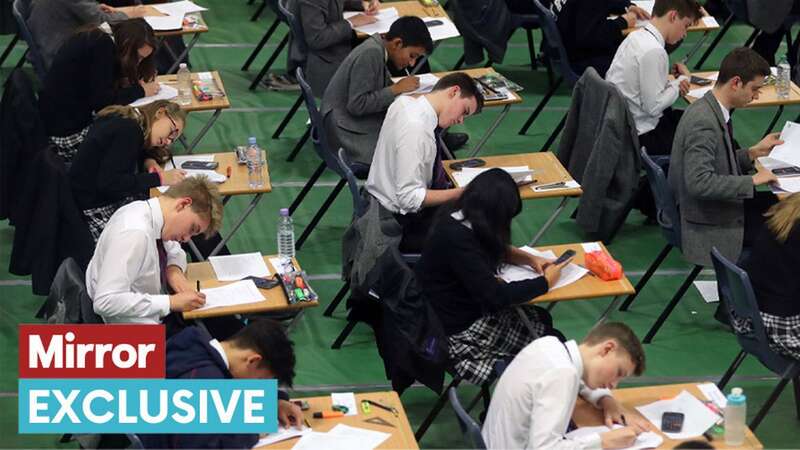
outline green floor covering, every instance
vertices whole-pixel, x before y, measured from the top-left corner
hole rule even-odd
[[[285,31],[282,27],[247,73],[240,71],[241,65],[273,18],[268,12],[257,22],[248,21],[256,6],[247,6],[243,0],[198,0],[211,9],[204,15],[212,31],[203,35],[190,57],[195,70],[219,70],[232,104],[198,146],[200,152],[225,151],[255,135],[268,152],[273,192],[267,195],[229,244],[232,251],[276,252],[275,229],[279,208],[287,207],[319,162],[311,146],[306,146],[293,164],[284,159],[304,130],[306,113],[298,114],[278,141],[269,138],[297,94],[247,90],[247,86]],[[652,343],[646,347],[648,368],[643,379],[631,379],[623,385],[660,384],[719,378],[738,351],[734,338],[711,319],[713,306],[704,304],[696,290],[691,289]],[[326,385],[380,385],[386,382],[371,330],[359,324],[342,349],[336,352],[328,347],[345,322],[341,309],[333,318],[322,317],[323,307],[308,311],[292,334],[298,357],[296,386],[310,395],[326,389]],[[57,436],[17,435],[17,324],[35,322],[33,315],[43,299],[32,295],[27,277],[17,277],[7,272],[14,230],[6,222],[0,223],[0,349],[0,448],[58,448]],[[531,72],[524,33],[514,35],[504,63],[496,68],[525,87],[523,104],[515,106],[484,149],[483,155],[537,151],[569,105],[569,92],[565,88],[555,96],[526,136],[516,133],[546,90],[547,78],[545,71]],[[313,283],[325,306],[339,288],[340,238],[351,214],[351,199],[344,191],[297,256],[306,270],[316,279]],[[677,252],[668,258],[628,312],[614,312],[611,319],[625,321],[643,336],[690,269]],[[609,248],[635,282],[665,243],[656,227],[643,225],[643,216],[633,212]],[[791,389],[787,389],[757,432],[766,448],[800,448],[800,422],[795,417]],[[598,299],[558,305],[553,311],[556,326],[570,337],[580,339],[605,309],[611,299]],[[748,396],[751,419],[776,382],[774,376],[754,360],[746,360],[733,384],[743,386]],[[558,202],[551,200],[527,202],[513,226],[513,242],[521,245],[531,238]],[[452,412],[446,409],[420,444],[426,448],[458,448],[464,445]],[[766,128],[774,109],[736,111],[736,138],[743,144],[754,143]],[[295,213],[296,233],[307,224],[337,179],[328,173]],[[414,428],[419,424],[436,396],[425,388],[411,388],[402,398]],[[570,206],[544,237],[541,244],[582,241],[582,234],[568,217]],[[450,69],[462,52],[460,39],[449,39],[430,57],[433,71]],[[704,67],[710,70],[717,67],[724,54],[745,40],[751,29],[735,25]],[[489,107],[479,116],[467,119],[458,131],[467,131],[475,143],[500,111]],[[246,205],[248,199],[235,197],[226,208],[226,228]],[[209,113],[191,114],[186,134],[192,138],[209,117]],[[0,70],[5,78],[25,47],[20,43]],[[672,58],[680,58],[700,36],[691,33]],[[782,120],[794,120],[800,108],[787,107]],[[2,36],[0,45],[3,49],[11,36]],[[282,56],[276,64],[281,71],[286,58]]]

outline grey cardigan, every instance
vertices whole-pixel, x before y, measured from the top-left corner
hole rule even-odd
[[[106,13],[101,10],[98,2],[94,0],[32,0],[30,15],[26,22],[39,49],[45,66],[45,70],[49,70],[51,64],[61,45],[80,28],[91,24],[98,25],[103,22],[112,22],[126,20],[128,16],[123,13]]]
[[[736,261],[741,253],[744,233],[744,199],[754,197],[754,188],[751,177],[745,174],[754,168],[746,149],[734,149],[720,105],[711,91],[689,106],[683,114],[676,131],[671,154],[669,181],[679,207],[681,217],[682,251],[685,258],[693,264],[711,266],[710,252],[712,247],[717,247],[726,258]]]
[[[327,131],[334,134],[339,143],[347,152],[351,160],[369,165],[372,161],[375,147],[386,112],[395,98],[390,88],[393,83],[386,65],[386,52],[383,40],[377,33],[366,40],[352,51],[341,64],[328,85],[323,97],[321,112],[332,129]]]
[[[343,18],[343,10],[363,11],[363,4],[358,0],[297,0],[296,6],[307,47],[308,53],[305,65],[305,75],[315,97],[321,97],[339,65],[351,51],[351,42],[354,36],[350,23]]]

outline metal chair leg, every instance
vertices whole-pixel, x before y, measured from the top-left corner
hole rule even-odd
[[[750,422],[749,427],[754,434],[759,425],[780,395],[788,382],[790,381],[790,378],[782,378],[774,389],[765,403],[759,411],[754,419]]]
[[[342,345],[346,339],[352,331],[358,322],[354,320],[349,320],[344,329],[340,333],[337,337],[334,342],[331,346],[331,349],[340,349]]]
[[[536,70],[537,68],[536,57],[535,46],[532,29],[526,29],[527,41],[530,59],[531,70]]]
[[[20,68],[23,66],[27,59],[27,54],[28,56],[29,49],[26,49],[25,51],[15,66],[15,68],[19,69]]]
[[[736,357],[717,384],[717,387],[722,391],[730,380],[746,357],[747,353],[742,349]]]
[[[444,389],[431,410],[415,433],[415,440],[419,443],[432,423],[441,411],[448,399],[447,394],[450,388],[457,387],[461,381],[461,377],[455,376],[448,387]]]
[[[310,136],[311,130],[311,126],[308,126],[302,137],[298,141],[288,156],[286,160],[288,162],[293,162],[299,152],[303,147],[308,140]]]
[[[745,42],[744,47],[752,48],[751,47],[757,37],[761,34],[761,30],[755,29],[754,30]]]
[[[455,71],[460,70],[463,65],[465,61],[465,53],[464,55],[463,53],[454,66],[452,70]]]
[[[18,33],[14,35],[12,39],[7,46],[0,57],[0,66],[3,64],[11,52],[14,48],[17,42],[19,41],[20,37],[19,33]]]
[[[651,264],[643,276],[639,281],[635,287],[635,292],[627,297],[619,308],[620,311],[627,311],[634,300],[661,264],[671,251],[673,247],[668,243],[661,251],[655,260]]]
[[[288,31],[271,55],[249,87],[249,90],[255,90],[255,89],[267,73],[271,67],[271,66],[281,53],[283,49],[288,42],[289,36]]]
[[[546,94],[526,121],[523,126],[518,133],[519,134],[524,136],[532,124],[541,112],[550,99],[555,93],[563,81],[563,78],[559,78]]]
[[[266,8],[267,4],[266,0],[263,0],[253,15],[249,20],[253,22],[257,21],[260,16],[264,10]]]
[[[350,281],[345,281],[343,285],[338,292],[326,309],[323,314],[323,315],[327,317],[331,317],[333,313],[349,291],[350,285]]]
[[[302,201],[319,178],[326,169],[326,165],[323,161],[318,167],[298,194],[298,195],[292,203],[289,208],[289,215],[293,214]]]
[[[696,265],[679,289],[648,332],[643,342],[649,344],[672,311],[685,294],[689,287],[696,278],[702,269],[702,266]]]
[[[303,98],[302,93],[292,106],[287,114],[283,119],[273,134],[271,139],[276,139],[280,137],[281,134],[303,102]]]
[[[296,242],[295,249],[299,251],[313,230],[330,207],[333,202],[346,184],[348,182],[343,178],[340,180],[326,199],[322,206],[317,211]]]
[[[270,26],[265,34],[259,42],[253,51],[248,57],[241,69],[243,71],[247,71],[252,63],[263,48],[267,43],[277,28],[280,23],[280,19],[276,18]]]
[[[565,113],[564,115],[545,143],[541,151],[550,151],[550,149],[555,140],[562,130],[564,128],[568,113]]]
[[[698,70],[710,55],[731,27],[733,23],[734,19],[734,15],[731,13],[724,23],[722,28],[717,34],[710,45],[695,65],[693,69]]]

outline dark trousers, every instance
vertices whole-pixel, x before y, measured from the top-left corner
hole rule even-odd
[[[787,32],[786,26],[782,26],[773,33],[762,32],[755,40],[752,48],[768,62],[772,66],[776,66],[776,53]],[[797,63],[797,53],[798,49],[794,46],[789,48],[787,58],[790,65],[793,66]],[[789,14],[795,15],[800,14],[800,3],[796,0]]]
[[[653,155],[670,155],[675,132],[683,112],[683,110],[670,108],[665,109],[656,127],[652,130],[639,136],[639,144],[647,149],[648,154]]]
[[[421,253],[424,246],[438,210],[438,207],[429,207],[421,209],[418,213],[402,214],[395,214],[394,216],[402,228],[403,234],[400,245],[400,251],[403,253]]]

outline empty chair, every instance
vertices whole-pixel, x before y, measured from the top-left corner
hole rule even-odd
[[[456,415],[460,427],[466,443],[470,445],[474,449],[485,449],[486,445],[481,434],[481,426],[476,420],[471,417],[461,404],[459,399],[456,386],[447,390],[450,403]]]
[[[30,61],[39,80],[43,80],[46,72],[44,63],[38,48],[27,25],[27,20],[30,13],[30,0],[14,0],[12,8],[13,15],[18,27],[18,32],[22,38],[28,45],[27,59]]]

